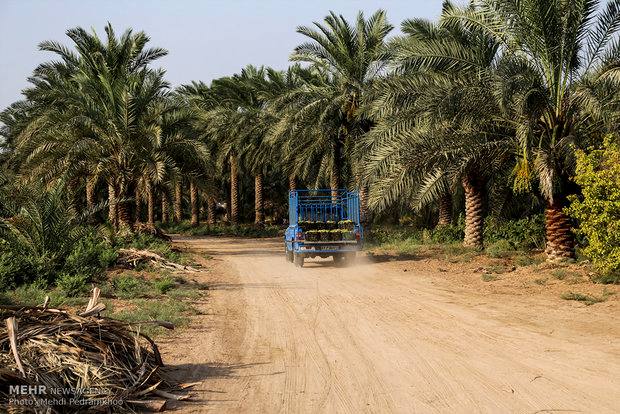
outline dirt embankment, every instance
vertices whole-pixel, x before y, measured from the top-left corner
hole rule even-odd
[[[224,238],[176,239],[176,243],[202,255],[209,255],[208,270],[191,276],[210,285],[209,298],[195,306],[203,313],[194,319],[190,328],[164,340],[161,348],[172,375],[184,382],[202,381],[194,400],[177,406],[180,412],[288,412],[519,413],[566,412],[613,413],[620,407],[620,333],[618,295],[611,295],[608,301],[591,306],[561,299],[558,292],[578,287],[553,281],[533,283],[541,277],[518,269],[486,283],[481,279],[479,262],[449,263],[433,259],[375,262],[361,259],[351,268],[333,267],[331,260],[308,261],[303,270],[285,262],[279,240],[240,240]]]

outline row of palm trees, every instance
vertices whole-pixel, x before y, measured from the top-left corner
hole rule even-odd
[[[499,188],[516,193],[531,193],[544,201],[547,233],[547,253],[551,259],[571,258],[575,254],[571,223],[563,211],[569,195],[580,191],[572,182],[575,149],[596,145],[605,134],[618,132],[620,64],[620,0],[560,2],[553,0],[479,0],[460,8],[446,1],[438,21],[414,19],[402,22],[402,35],[388,38],[392,29],[383,10],[367,18],[361,13],[351,22],[332,12],[321,22],[297,31],[308,39],[291,53],[292,65],[285,71],[247,65],[240,73],[206,83],[196,82],[171,90],[164,80],[164,73],[151,65],[167,51],[146,47],[148,36],[129,31],[118,38],[109,24],[104,40],[79,28],[67,31],[75,50],[54,42],[42,42],[41,49],[57,53],[60,60],[39,66],[30,79],[32,86],[24,91],[25,98],[2,113],[3,131],[11,164],[25,179],[50,180],[62,176],[84,190],[88,209],[107,198],[111,223],[129,228],[143,216],[142,205],[147,205],[146,221],[153,226],[157,209],[162,221],[182,219],[184,189],[188,184],[191,221],[197,225],[204,205],[209,222],[214,222],[216,202],[226,201],[228,220],[239,222],[240,175],[253,177],[256,223],[265,221],[264,195],[265,176],[274,177],[292,189],[299,185],[360,188],[364,218],[399,203],[417,211],[436,205],[440,225],[451,223],[455,197],[462,192],[465,200],[465,245],[483,247],[483,224],[490,194]]]

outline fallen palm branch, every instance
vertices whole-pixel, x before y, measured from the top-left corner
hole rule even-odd
[[[134,268],[143,263],[147,263],[152,264],[167,270],[189,272],[198,272],[198,270],[190,266],[183,265],[172,262],[157,254],[147,250],[140,250],[132,248],[127,249],[123,248],[118,250],[119,256],[116,262],[122,266],[126,266]]]
[[[189,396],[170,393],[169,386],[161,376],[159,368],[163,365],[157,346],[149,337],[139,332],[139,326],[143,323],[154,323],[170,329],[172,325],[166,322],[152,321],[130,324],[97,315],[106,307],[98,303],[98,293],[96,288],[86,310],[78,315],[63,310],[36,307],[0,306],[0,318],[4,323],[0,327],[0,412],[49,412],[69,413],[82,411],[129,412],[146,409],[158,411],[162,410],[169,399],[185,399]]]

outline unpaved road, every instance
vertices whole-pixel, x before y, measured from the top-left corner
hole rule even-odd
[[[558,305],[525,296],[485,295],[453,286],[426,272],[405,272],[395,263],[371,263],[362,259],[351,268],[333,268],[331,260],[308,261],[302,270],[285,261],[280,241],[219,238],[181,238],[174,241],[192,251],[211,256],[209,270],[192,277],[211,286],[206,301],[195,304],[202,312],[189,329],[163,341],[162,350],[173,376],[182,382],[199,381],[194,400],[175,407],[181,412],[342,413],[374,412],[431,413],[612,413],[620,411],[620,351],[617,314],[608,317],[593,307],[576,307],[566,301]]]

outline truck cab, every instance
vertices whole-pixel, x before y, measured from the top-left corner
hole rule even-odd
[[[306,258],[323,257],[333,257],[335,264],[346,264],[354,259],[357,251],[361,249],[363,241],[363,230],[360,220],[360,212],[359,195],[357,191],[322,189],[317,190],[290,190],[289,195],[289,225],[285,233],[284,239],[286,259],[299,267],[303,267]]]

